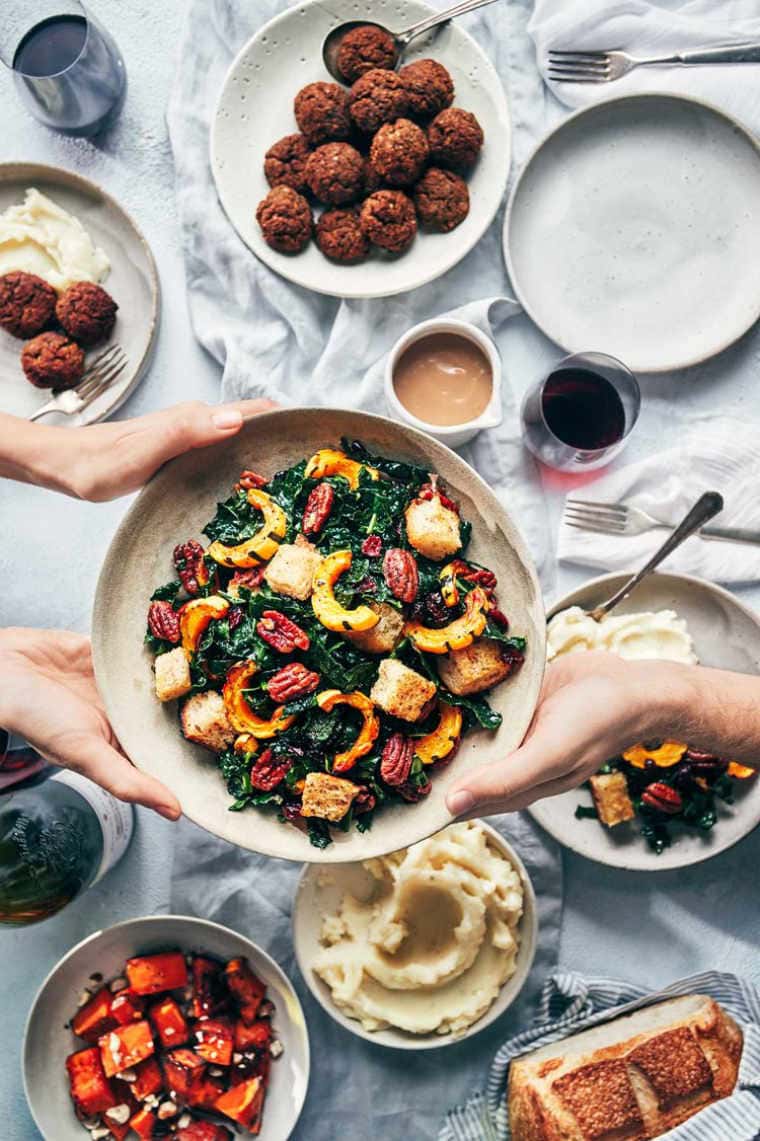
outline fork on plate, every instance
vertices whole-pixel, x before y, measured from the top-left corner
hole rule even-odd
[[[708,48],[651,57],[638,57],[619,50],[598,51],[581,49],[575,50],[560,50],[550,49],[548,53],[548,79],[558,82],[587,83],[607,83],[618,79],[640,66],[736,63],[760,63],[760,44],[743,43],[713,48]]]
[[[86,370],[80,383],[74,388],[60,392],[29,416],[29,421],[34,421],[47,414],[57,412],[68,416],[76,414],[87,407],[111,386],[126,367],[127,357],[122,347],[117,344],[106,349],[97,356]]]
[[[609,504],[568,497],[563,511],[563,523],[569,527],[597,533],[612,534],[620,536],[634,536],[650,530],[662,529],[673,530],[673,525],[659,520],[640,508],[624,503]],[[708,539],[760,544],[760,531],[738,528],[705,526],[697,532],[701,537]]]

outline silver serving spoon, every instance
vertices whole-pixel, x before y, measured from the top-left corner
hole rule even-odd
[[[681,522],[642,568],[625,582],[622,587],[605,602],[588,612],[593,619],[598,622],[623,600],[627,598],[646,576],[651,572],[686,539],[723,509],[723,497],[717,492],[712,491],[704,493],[689,511]]]
[[[463,0],[447,10],[432,15],[402,31],[395,33],[376,22],[368,20],[356,20],[341,24],[328,34],[323,44],[323,62],[330,73],[339,83],[346,83],[336,64],[337,53],[341,42],[346,33],[360,26],[378,27],[393,37],[395,46],[394,68],[398,66],[405,51],[412,39],[453,18],[485,5],[495,2],[495,0]]]

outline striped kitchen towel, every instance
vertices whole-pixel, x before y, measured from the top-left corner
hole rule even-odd
[[[731,1096],[713,1104],[666,1134],[670,1141],[755,1141],[760,1137],[760,993],[750,984],[730,974],[709,971],[677,981],[654,994],[640,987],[611,979],[588,979],[573,973],[559,973],[550,977],[543,988],[537,1021],[534,1026],[514,1036],[502,1045],[492,1063],[486,1090],[475,1094],[464,1104],[450,1111],[439,1133],[438,1141],[509,1141],[510,1135],[506,1107],[506,1087],[509,1065],[513,1058],[598,1023],[665,999],[695,993],[710,995],[742,1025],[744,1044],[736,1090]]]

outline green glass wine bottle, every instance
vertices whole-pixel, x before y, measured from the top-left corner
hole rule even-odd
[[[37,922],[52,916],[100,879],[124,854],[131,838],[134,816],[132,806],[118,801],[108,793],[79,774],[40,765],[33,753],[26,767],[15,770],[15,780],[0,793],[0,924],[20,926]]]

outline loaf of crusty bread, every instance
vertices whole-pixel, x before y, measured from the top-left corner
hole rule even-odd
[[[649,1006],[546,1046],[511,1062],[508,1101],[512,1141],[643,1141],[661,1136],[709,1104],[729,1095],[735,1087],[744,1036],[735,1022],[710,996],[688,995]]]

